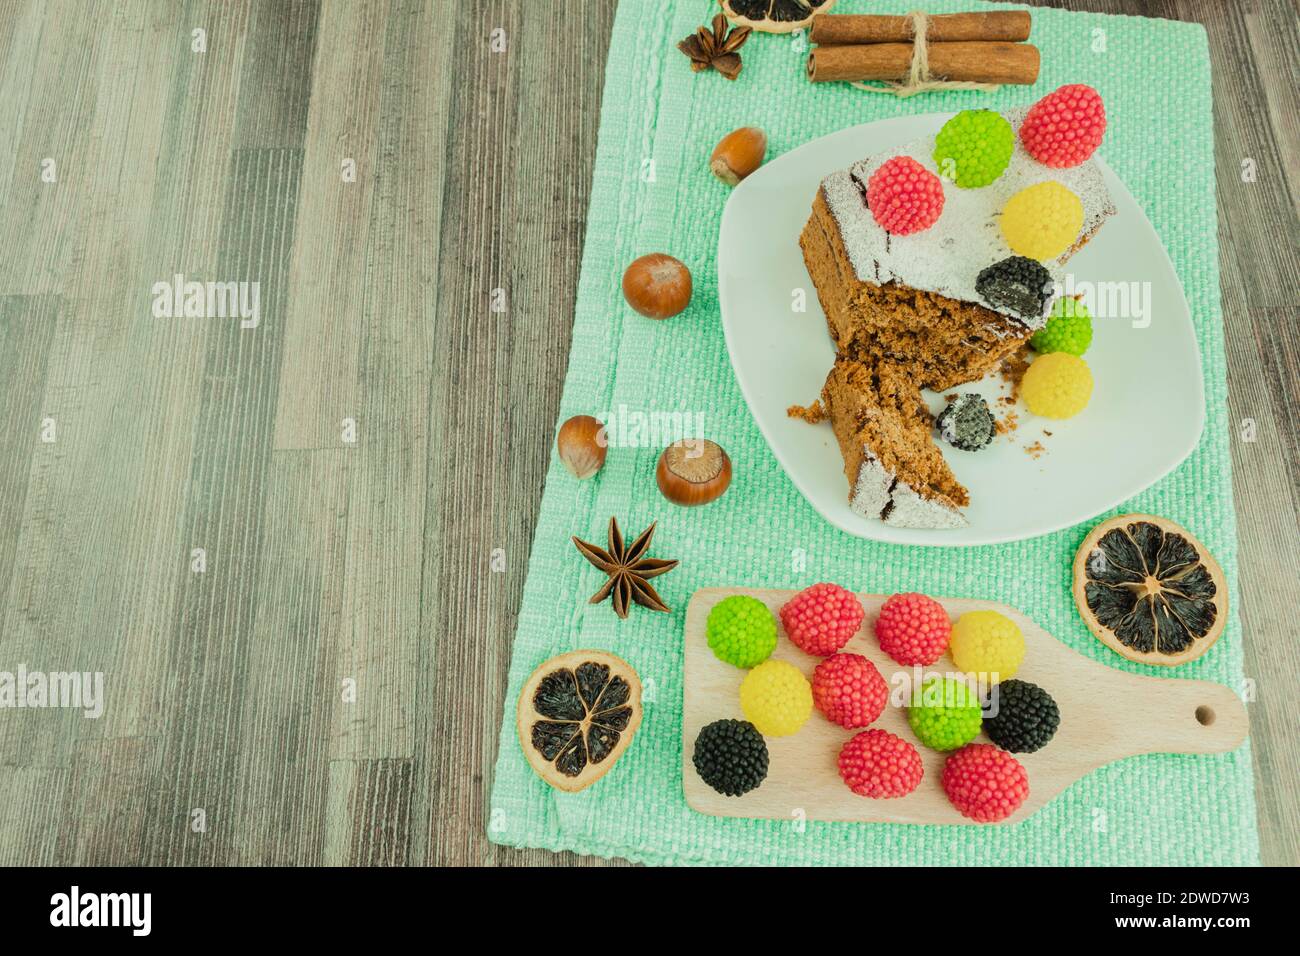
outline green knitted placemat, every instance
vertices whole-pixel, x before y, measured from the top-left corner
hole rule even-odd
[[[1195,24],[1035,9],[1032,42],[1042,50],[1042,73],[1036,86],[923,95],[901,100],[837,84],[811,85],[802,74],[808,46],[802,37],[754,34],[743,48],[743,72],[734,84],[713,71],[695,74],[675,45],[718,10],[711,0],[622,0],[612,35],[571,353],[559,420],[587,412],[611,424],[613,447],[603,471],[585,483],[573,479],[552,455],[514,645],[487,827],[493,842],[663,863],[920,864],[1241,864],[1259,861],[1249,746],[1223,756],[1152,755],[1124,760],[1091,773],[1020,825],[986,827],[840,824],[712,818],[689,810],[682,795],[681,742],[684,607],[697,588],[728,585],[794,589],[825,579],[877,594],[904,591],[995,599],[1018,607],[1070,647],[1111,666],[1155,674],[1108,651],[1085,629],[1070,597],[1071,558],[1093,523],[1026,541],[971,549],[905,547],[848,537],[825,522],[792,486],[759,433],[730,368],[718,315],[715,256],[719,219],[729,191],[705,168],[713,145],[735,126],[760,125],[769,134],[769,158],[840,128],[896,115],[1027,105],[1064,82],[1088,82],[1103,94],[1110,123],[1101,153],[1143,206],[1169,252],[1192,309],[1206,378],[1207,421],[1199,447],[1176,471],[1117,510],[1163,514],[1191,528],[1223,563],[1235,608],[1237,563],[1219,290],[1209,62],[1205,32]],[[515,701],[524,680],[547,657],[580,647],[606,648],[630,661],[645,683],[645,718],[631,747],[606,777],[577,795],[555,792],[532,773],[515,734]],[[631,536],[658,519],[653,554],[680,559],[681,567],[656,581],[672,615],[636,609],[626,622],[587,601],[604,580],[573,548],[570,535],[602,543],[611,514]],[[713,438],[728,450],[736,466],[732,487],[718,502],[697,510],[672,507],[658,494],[653,471],[662,446],[683,434]],[[658,323],[634,314],[621,298],[619,277],[629,261],[649,251],[667,251],[689,264],[696,284],[689,310]],[[1242,686],[1241,634],[1235,610],[1224,635],[1205,656],[1175,674]],[[836,12],[907,12],[910,3],[840,0]],[[972,0],[929,0],[929,13],[969,9]]]

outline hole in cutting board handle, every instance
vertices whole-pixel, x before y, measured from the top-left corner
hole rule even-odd
[[[1208,705],[1199,705],[1195,711],[1195,719],[1203,726],[1211,726],[1215,721],[1217,715],[1212,707]]]

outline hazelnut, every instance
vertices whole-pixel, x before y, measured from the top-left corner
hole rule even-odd
[[[683,311],[689,303],[692,292],[692,282],[690,272],[682,262],[666,254],[653,253],[642,256],[631,263],[623,275],[622,290],[627,303],[640,314],[655,319],[666,319]]]
[[[728,134],[715,147],[710,160],[710,169],[719,179],[733,187],[757,169],[764,160],[767,143],[766,135],[762,129],[755,127],[743,127]]]
[[[561,425],[557,438],[557,447],[560,460],[577,479],[587,479],[596,473],[604,464],[607,453],[607,438],[604,426],[599,420],[587,415],[579,415],[570,418]]]
[[[665,498],[678,505],[691,506],[706,504],[715,500],[723,494],[731,482],[732,470],[730,459],[720,446],[710,440],[695,439],[676,442],[668,446],[661,455],[656,470],[656,480]]]

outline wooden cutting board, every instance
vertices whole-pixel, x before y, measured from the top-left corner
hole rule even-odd
[[[867,656],[891,685],[891,702],[873,726],[896,734],[916,746],[924,764],[924,778],[916,790],[901,799],[870,799],[852,793],[838,775],[836,761],[841,746],[856,733],[829,722],[816,708],[800,731],[786,738],[766,738],[770,756],[769,775],[760,787],[741,797],[727,797],[712,790],[699,778],[692,764],[695,737],[703,726],[722,718],[745,719],[739,704],[739,687],[747,672],[716,659],[706,642],[706,618],[715,604],[727,596],[746,593],[764,602],[775,615],[795,591],[716,587],[695,592],[686,613],[683,751],[684,790],[688,804],[699,813],[736,817],[937,824],[972,824],[951,806],[939,783],[945,755],[921,745],[907,723],[905,709],[894,704],[908,695],[894,693],[897,678],[914,672],[893,662],[879,648],[871,629],[886,595],[858,594],[866,612],[864,626],[843,650]],[[1004,823],[1016,823],[1031,815],[1076,780],[1102,765],[1133,755],[1156,752],[1203,754],[1231,751],[1247,738],[1247,716],[1242,702],[1228,687],[1210,682],[1134,675],[1093,661],[1066,647],[1014,608],[993,602],[968,599],[940,599],[953,621],[968,610],[994,609],[1014,620],[1024,633],[1028,652],[1016,677],[1038,684],[1055,698],[1061,713],[1061,727],[1048,745],[1036,753],[1016,755],[1028,772],[1030,793],[1023,806]],[[778,645],[772,657],[793,663],[810,678],[819,659],[803,653],[785,635],[778,618]],[[955,676],[956,668],[947,654],[924,672]],[[982,732],[975,742],[989,742]]]

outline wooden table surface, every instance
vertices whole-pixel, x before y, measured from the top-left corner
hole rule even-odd
[[[155,864],[556,864],[602,862],[491,847],[483,835],[510,649],[566,365],[613,0],[296,2],[0,0],[0,644],[0,670],[104,671],[108,706],[97,721],[65,708],[0,712],[0,863]],[[1300,751],[1293,700],[1300,671],[1291,604],[1300,566],[1297,418],[1300,336],[1297,326],[1298,48],[1295,10],[1284,0],[1070,0],[1072,8],[1203,21],[1213,52],[1221,250],[1247,673],[1258,689],[1250,708],[1264,862],[1300,863]],[[180,273],[188,280],[259,280],[259,328],[240,330],[238,318],[151,318],[152,285]],[[493,289],[506,289],[508,314],[491,311]],[[506,555],[505,573],[487,573],[496,548]]]

